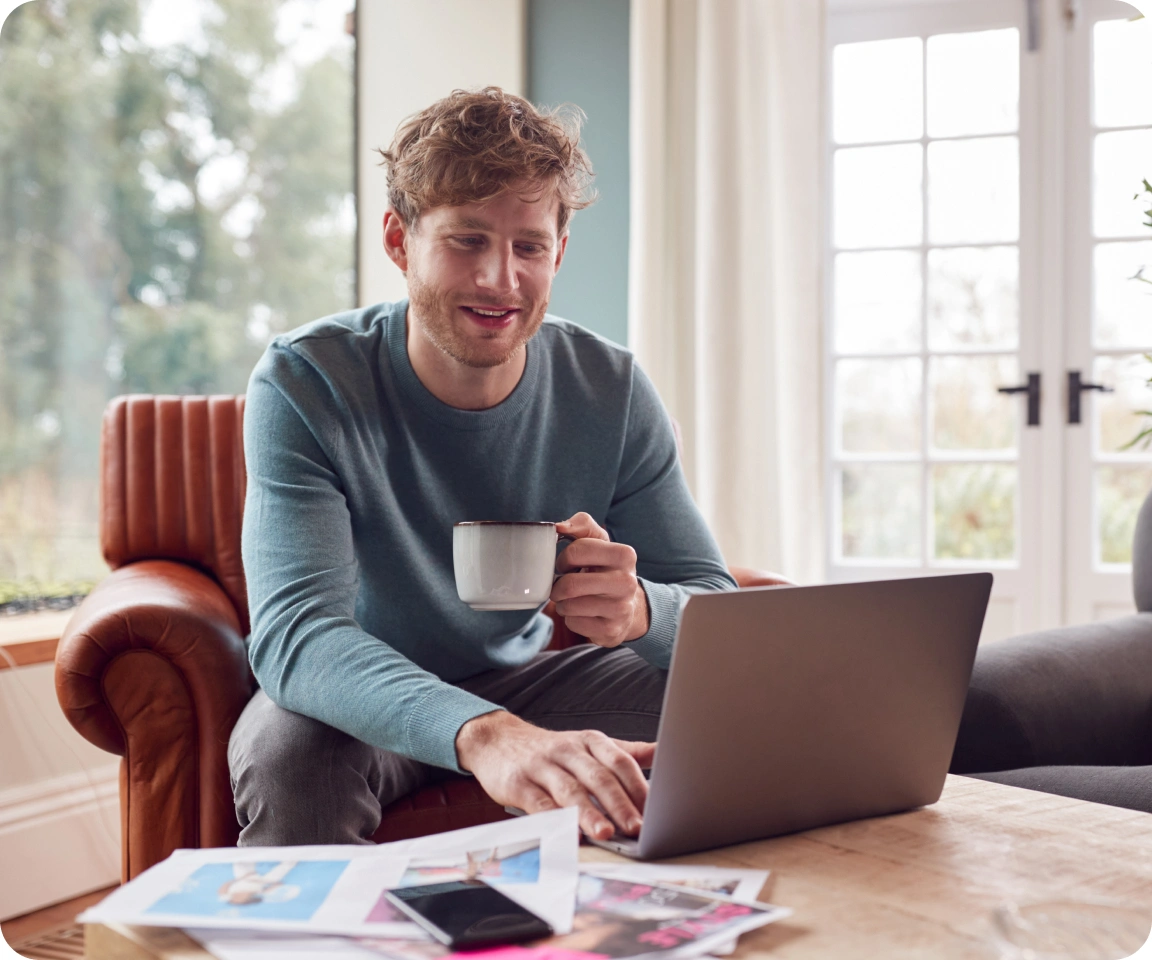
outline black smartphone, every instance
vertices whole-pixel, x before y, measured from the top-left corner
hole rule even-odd
[[[551,936],[554,930],[548,923],[502,893],[478,880],[467,880],[401,888],[384,892],[388,900],[441,943],[453,948],[476,948],[524,942]]]

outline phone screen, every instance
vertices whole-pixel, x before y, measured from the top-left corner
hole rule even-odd
[[[456,881],[444,883],[395,889],[387,892],[389,900],[443,943],[452,947],[472,947],[516,943],[550,936],[554,932],[549,924],[497,890],[479,881]]]

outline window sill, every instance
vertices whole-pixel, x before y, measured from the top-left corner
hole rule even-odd
[[[18,667],[52,662],[55,658],[58,641],[75,610],[59,611],[55,611],[0,617],[0,647],[7,656],[0,655],[0,670],[10,669],[13,664]]]

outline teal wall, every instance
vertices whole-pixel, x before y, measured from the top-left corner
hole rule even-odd
[[[627,309],[629,212],[629,0],[528,0],[528,98],[538,105],[577,104],[587,115],[583,138],[595,171],[599,202],[575,215],[565,259],[554,284],[550,312],[569,319],[622,344],[627,344]]]

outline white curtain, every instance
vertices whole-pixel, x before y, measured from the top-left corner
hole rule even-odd
[[[823,0],[632,0],[630,344],[682,429],[684,466],[693,492],[729,563],[773,569],[806,583],[820,580],[824,572],[822,432],[822,253]]]

